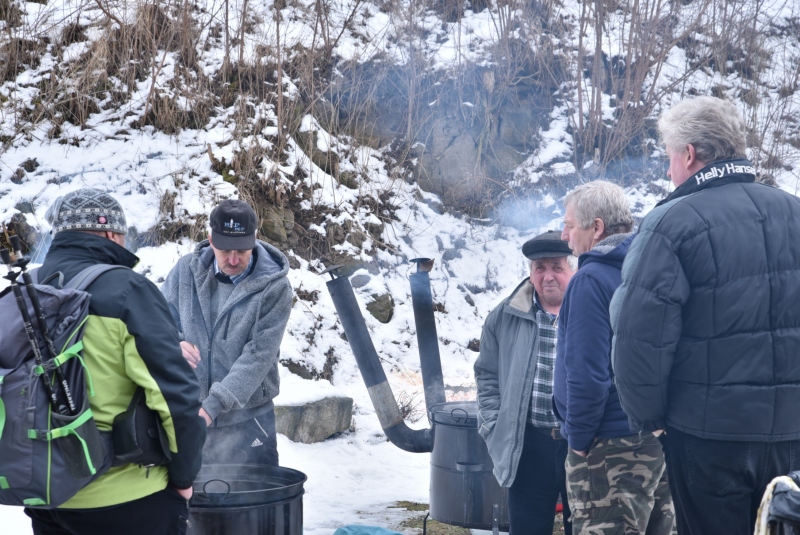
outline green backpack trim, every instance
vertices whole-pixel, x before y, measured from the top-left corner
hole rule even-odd
[[[81,444],[91,475],[96,474],[96,469],[93,465],[88,447],[85,441],[75,430],[93,417],[92,409],[88,409],[72,422],[56,429],[47,431],[32,429],[28,430],[28,438],[34,440],[44,440],[51,442],[55,439],[70,436],[76,437]]]
[[[78,341],[55,358],[51,360],[57,367],[62,365],[72,358],[76,358],[80,361],[86,377],[89,391],[89,397],[94,397],[95,393],[91,374],[86,366],[84,361],[80,353],[83,349],[82,341]],[[42,366],[35,366],[32,372],[38,376],[45,374],[48,371]]]

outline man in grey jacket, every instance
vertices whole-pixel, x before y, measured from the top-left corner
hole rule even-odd
[[[571,535],[572,529],[566,491],[565,461],[568,443],[562,439],[552,407],[553,373],[556,353],[557,319],[563,297],[576,263],[567,244],[560,240],[560,232],[550,231],[531,239],[523,245],[523,254],[531,261],[529,278],[525,280],[488,315],[483,328],[479,356],[474,366],[478,390],[479,432],[485,441],[494,464],[494,473],[500,485],[509,488],[509,506],[510,522],[513,535],[552,535],[556,504],[560,493],[564,505],[565,533]]]
[[[292,304],[292,291],[288,278],[288,260],[278,249],[256,238],[257,218],[252,208],[241,200],[224,200],[211,213],[209,239],[198,244],[194,252],[181,258],[169,274],[162,288],[182,336],[183,354],[195,370],[200,382],[202,407],[200,412],[209,427],[203,455],[203,464],[240,463],[278,465],[273,398],[279,393],[278,361],[280,345]]]

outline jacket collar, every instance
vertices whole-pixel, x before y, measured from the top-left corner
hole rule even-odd
[[[259,240],[256,244],[257,254],[254,254],[254,265],[250,274],[235,287],[231,295],[219,311],[217,315],[217,322],[232,307],[243,298],[258,293],[268,286],[272,281],[287,274],[289,269],[288,260],[279,250],[267,243]],[[215,276],[213,251],[208,240],[204,240],[196,246],[189,264],[189,271],[194,279],[198,302],[205,321],[210,317],[210,310],[211,296],[216,280]],[[210,327],[212,334],[214,326],[206,324]]]
[[[754,182],[756,177],[754,165],[748,159],[729,159],[715,162],[706,166],[689,178],[669,195],[655,206],[659,206],[678,198],[683,197],[702,190],[732,183]]]
[[[507,302],[509,306],[521,312],[526,313],[530,311],[534,303],[534,297],[535,291],[534,287],[529,280],[524,280],[514,291]]]
[[[55,234],[49,250],[47,256],[62,259],[89,260],[93,263],[119,265],[132,268],[139,262],[139,258],[128,250],[107,238],[77,231],[62,231]]]

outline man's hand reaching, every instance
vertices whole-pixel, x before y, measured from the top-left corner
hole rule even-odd
[[[199,411],[199,415],[204,418],[205,421],[207,426],[211,425],[213,421],[209,414],[202,408]]]
[[[193,344],[186,341],[181,341],[180,344],[182,351],[183,356],[194,370],[196,368],[201,359],[200,356],[199,348]]]

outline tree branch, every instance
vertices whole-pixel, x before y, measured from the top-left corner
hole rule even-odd
[[[109,9],[104,6],[101,0],[95,0],[95,3],[104,14],[113,21],[117,23],[122,29],[124,26],[123,22],[117,17],[111,13]]]

